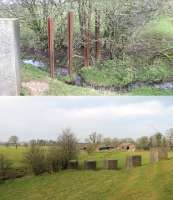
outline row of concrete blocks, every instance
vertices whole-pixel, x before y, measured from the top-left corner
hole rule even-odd
[[[142,157],[137,155],[133,156],[128,156],[126,159],[126,168],[137,167],[142,165]],[[118,160],[105,160],[104,163],[105,169],[112,170],[117,170],[118,168]],[[84,161],[84,168],[88,170],[96,170],[97,168],[97,164],[95,160],[86,160],[88,161]],[[73,160],[69,161],[69,163],[68,168],[71,169],[79,169],[79,164],[77,160]]]

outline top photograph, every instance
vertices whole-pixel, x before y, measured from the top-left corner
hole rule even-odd
[[[120,96],[173,96],[173,0],[0,0],[0,96]]]

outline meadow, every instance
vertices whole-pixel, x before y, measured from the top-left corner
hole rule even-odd
[[[47,200],[49,199],[54,200],[62,200],[66,199],[71,200],[77,199],[82,200],[120,200],[124,199],[133,200],[172,200],[173,192],[172,188],[173,180],[173,152],[169,153],[169,159],[155,164],[149,164],[149,152],[146,151],[136,152],[132,154],[141,154],[143,159],[141,167],[130,169],[125,169],[124,162],[126,155],[132,153],[122,152],[111,152],[96,152],[89,155],[85,152],[81,152],[79,159],[80,163],[82,164],[84,160],[91,159],[97,160],[97,166],[98,170],[94,171],[82,170],[74,171],[76,170],[68,170],[52,174],[45,174],[41,176],[29,176],[19,179],[7,181],[3,184],[0,185],[0,200],[42,200],[40,199]],[[13,161],[14,165],[18,165],[22,164],[22,154],[27,150],[24,148],[20,148],[16,149],[12,148],[1,147],[0,152],[5,154]],[[118,159],[120,169],[116,171],[108,170],[103,170],[103,160],[112,158]]]

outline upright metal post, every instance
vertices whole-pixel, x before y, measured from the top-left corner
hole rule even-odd
[[[101,50],[100,35],[100,14],[98,10],[96,8],[95,15],[95,40],[96,38],[95,47],[95,57],[97,61],[100,60],[101,56]]]
[[[84,22],[84,66],[89,66],[90,64],[90,54],[91,36],[90,29],[91,23],[90,19],[91,20],[89,16],[87,18],[85,15]]]
[[[69,11],[68,14],[68,70],[70,75],[72,73],[73,65],[73,43],[74,27],[74,13],[73,11]]]
[[[54,43],[54,22],[53,17],[49,16],[48,19],[48,46],[49,60],[50,70],[50,74],[51,78],[55,78],[55,58]]]

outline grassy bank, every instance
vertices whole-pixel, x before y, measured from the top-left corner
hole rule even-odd
[[[89,89],[75,86],[68,85],[62,82],[57,79],[53,80],[49,78],[49,74],[46,72],[42,70],[34,68],[32,65],[28,65],[24,64],[22,68],[22,82],[28,82],[33,81],[44,82],[48,84],[49,89],[41,94],[42,95],[62,96],[90,96],[109,95],[113,95],[113,93],[107,92],[100,92],[93,89]],[[30,95],[30,93],[26,86],[22,88],[22,94],[20,95]]]
[[[148,87],[132,90],[131,92],[127,93],[106,92],[102,91],[97,91],[93,89],[86,88],[68,85],[57,79],[53,80],[49,78],[49,74],[46,72],[39,69],[34,68],[32,65],[23,65],[22,70],[22,81],[23,83],[28,82],[44,82],[48,84],[49,89],[41,94],[40,95],[64,96],[102,96],[111,95],[109,96],[122,95],[137,95],[142,96],[146,95],[150,96],[153,95],[158,96],[163,95],[167,96],[169,95],[173,95],[173,90],[156,89]],[[30,92],[26,86],[23,86],[22,89],[21,95],[30,95]]]
[[[173,192],[172,188],[173,180],[173,153],[170,154],[169,160],[163,161],[153,165],[149,164],[148,156],[149,152],[136,152],[143,156],[143,166],[137,168],[126,170],[124,167],[124,160],[127,154],[126,152],[112,152],[94,153],[88,156],[89,155],[84,152],[80,154],[80,160],[81,164],[85,159],[97,159],[98,167],[102,167],[103,159],[114,158],[119,160],[119,167],[123,169],[116,171],[101,170],[93,171],[84,170],[76,171],[69,170],[53,174],[47,174],[37,177],[26,177],[16,180],[6,182],[0,185],[0,200],[11,200],[9,199],[18,200],[49,200],[47,199],[56,200],[74,200],[78,199],[83,200],[91,200],[95,199],[100,200],[120,200],[124,199],[133,200],[172,200]],[[17,159],[19,163],[21,153],[26,150],[20,148],[17,150],[11,148],[7,150],[6,148],[1,148],[1,151],[6,152],[12,159],[12,157]]]

